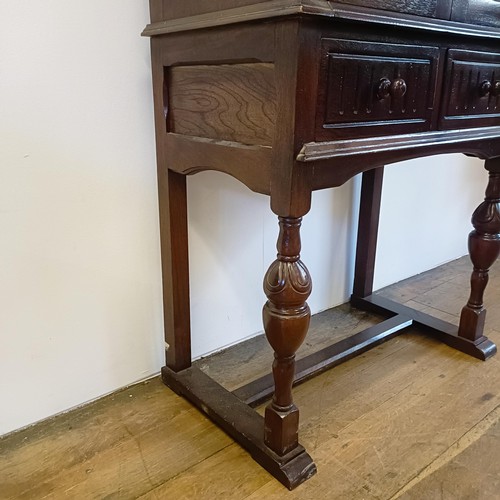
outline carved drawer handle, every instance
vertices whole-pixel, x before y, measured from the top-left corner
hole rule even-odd
[[[500,95],[500,80],[497,80],[492,83],[492,82],[488,80],[484,80],[480,85],[479,90],[479,95],[483,97],[488,95],[489,94],[493,96],[497,96]]]
[[[377,91],[377,99],[381,100],[385,99],[390,96],[394,98],[399,98],[405,95],[407,88],[406,81],[405,83],[404,79],[398,78],[393,81],[387,78],[382,78],[379,83]]]

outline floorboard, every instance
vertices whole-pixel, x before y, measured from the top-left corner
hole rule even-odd
[[[500,499],[500,356],[483,363],[444,345],[412,328],[403,334],[297,387],[294,394],[301,413],[301,441],[318,465],[318,474],[290,493],[199,412],[162,385],[157,377],[65,414],[0,439],[0,499],[229,499],[429,499]],[[463,258],[378,292],[450,322],[457,322],[461,307],[466,300],[470,268],[469,259]],[[231,390],[268,371],[272,354],[261,336],[198,362],[198,366]],[[351,316],[348,304],[314,317],[313,328],[299,356],[305,356],[332,342],[356,333],[381,319],[360,311]],[[487,335],[500,345],[500,271],[493,270],[487,292]]]

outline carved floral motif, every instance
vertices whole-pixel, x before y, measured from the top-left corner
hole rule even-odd
[[[288,308],[299,305],[304,304],[311,292],[312,287],[310,275],[305,265],[299,260],[292,262],[286,262],[276,260],[271,265],[264,279],[264,290],[268,298],[276,307],[283,308]]]
[[[472,223],[476,231],[483,234],[488,235],[495,238],[499,238],[500,228],[500,174],[496,173],[491,173],[490,176],[485,199],[474,212],[472,218]]]
[[[471,277],[471,292],[467,303],[462,310],[459,331],[459,335],[473,341],[480,339],[483,334],[484,324],[486,311],[483,304],[483,295],[489,279],[488,275],[490,267],[497,259],[500,253],[500,173],[490,171],[489,181],[484,202],[480,204],[473,214],[472,221],[474,229],[469,236],[469,251],[471,260],[473,264],[473,271]]]
[[[265,413],[265,443],[279,455],[284,455],[296,447],[298,443],[298,410],[293,403],[292,388],[295,369],[295,353],[302,343],[309,327],[310,311],[306,301],[310,294],[312,287],[310,275],[306,267],[300,260],[300,231],[301,219],[280,217],[280,233],[277,244],[278,258],[271,264],[264,278],[264,290],[268,299],[263,309],[264,326],[267,338],[275,353],[273,372],[275,387],[273,399]]]

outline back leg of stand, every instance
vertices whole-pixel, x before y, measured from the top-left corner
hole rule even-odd
[[[362,181],[359,218],[354,278],[353,295],[360,297],[366,297],[372,294],[373,288],[374,272],[379,222],[384,166],[363,173]]]
[[[164,320],[167,366],[172,370],[177,372],[191,366],[191,345],[190,322],[189,289],[188,236],[186,184],[186,176],[167,169],[159,169],[158,177],[159,191],[160,225],[163,290]]]

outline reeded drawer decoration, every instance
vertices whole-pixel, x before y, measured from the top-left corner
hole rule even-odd
[[[446,79],[443,100],[441,127],[445,129],[456,128],[500,125],[500,54],[460,50],[456,49],[448,51],[446,70]]]
[[[431,119],[433,110],[439,52],[438,48],[392,44],[371,43],[333,39],[324,39],[318,98],[317,129],[317,140],[326,140],[354,136],[362,136],[424,131],[431,129]]]

